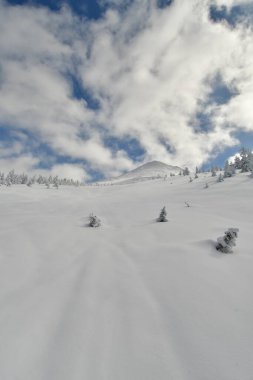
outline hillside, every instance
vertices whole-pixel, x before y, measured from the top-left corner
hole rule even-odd
[[[111,180],[112,183],[124,184],[144,181],[156,178],[162,177],[162,178],[170,176],[170,174],[178,174],[182,169],[177,166],[168,165],[162,162],[158,161],[152,161],[137,167],[137,168]]]
[[[71,187],[63,186],[58,190],[37,185],[30,187],[19,185],[0,188],[0,237],[1,241],[0,260],[0,379],[13,380],[213,380],[251,380],[253,371],[252,357],[253,343],[253,308],[252,297],[253,281],[252,225],[253,203],[252,193],[253,179],[247,174],[239,174],[220,183],[208,173],[189,183],[189,178],[178,176],[123,185]],[[222,235],[227,227],[236,227],[240,229],[238,241],[233,254],[221,254],[215,250],[216,238]],[[87,228],[87,217],[92,212],[103,220],[100,228]],[[168,223],[155,223],[164,204],[168,212]],[[210,188],[203,189],[207,181]],[[185,201],[189,202],[190,208],[185,206]]]

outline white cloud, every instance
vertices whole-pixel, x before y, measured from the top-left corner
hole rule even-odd
[[[221,7],[221,6],[225,6],[230,8],[234,6],[246,5],[247,4],[252,4],[252,0],[213,0],[213,4],[214,4]]]
[[[191,166],[199,165],[210,158],[217,150],[237,143],[231,133],[236,129],[253,131],[251,101],[253,93],[253,63],[252,30],[242,23],[233,29],[225,23],[214,23],[208,18],[210,4],[233,6],[240,1],[183,0],[173,2],[171,6],[162,10],[157,8],[155,1],[137,0],[122,13],[110,9],[102,20],[92,21],[79,19],[66,8],[56,13],[46,9],[27,6],[10,6],[0,0],[0,124],[32,132],[42,142],[48,144],[56,153],[85,160],[92,169],[101,169],[109,176],[134,167],[133,160],[122,149],[116,152],[106,145],[106,141],[112,136],[123,140],[127,137],[136,139],[146,152],[145,159],[158,159],[169,163],[181,165],[186,162]],[[204,133],[198,133],[192,124],[197,112],[201,111],[212,85],[212,79],[218,72],[227,85],[237,89],[238,93],[227,105],[208,106],[205,110],[213,120],[214,128]],[[101,105],[101,110],[91,110],[84,100],[74,98],[69,74],[74,75]],[[115,5],[122,6],[122,1],[112,1]]]
[[[59,178],[64,178],[71,179],[79,181],[84,182],[90,179],[90,177],[86,171],[81,167],[77,165],[71,164],[57,164],[59,165],[54,165],[50,171],[48,171],[48,174],[50,174],[54,176],[59,176]]]
[[[236,62],[234,70],[227,83],[235,86],[241,80],[243,73],[239,71],[242,63],[237,60],[251,59],[252,54],[244,49],[250,42],[247,38],[253,34],[241,28],[232,29],[226,24],[215,24],[208,19],[208,1],[188,1],[174,2],[172,6],[162,11],[154,7],[142,15],[147,24],[129,41],[120,30],[129,30],[129,24],[134,24],[133,17],[139,18],[138,8],[139,4],[129,11],[131,19],[128,14],[118,21],[118,25],[108,23],[109,17],[95,27],[97,35],[96,42],[91,56],[90,67],[84,69],[82,75],[83,81],[100,94],[109,96],[104,101],[104,114],[108,117],[107,122],[116,135],[121,137],[127,135],[138,137],[139,141],[146,150],[148,157],[181,164],[185,161],[198,164],[207,159],[216,147],[224,148],[235,143],[227,126],[228,115],[224,115],[226,107],[220,107],[217,113],[222,119],[223,126],[219,123],[211,132],[196,135],[195,131],[190,127],[189,122],[199,110],[200,102],[205,100],[210,90],[210,78],[218,73],[227,78],[231,61]],[[168,152],[161,141],[165,142],[175,148],[176,154]],[[110,28],[117,29],[119,33],[110,32]],[[237,106],[241,108],[238,97],[235,101]],[[242,122],[240,127],[245,128],[246,124]],[[250,102],[250,97],[246,96]]]
[[[23,155],[12,157],[13,158],[7,157],[2,157],[1,155],[0,162],[0,172],[2,172],[6,173],[11,170],[15,169],[16,173],[21,173],[25,172],[26,173],[30,172],[29,173],[33,172],[35,166],[38,164],[39,160],[31,155],[21,154]]]

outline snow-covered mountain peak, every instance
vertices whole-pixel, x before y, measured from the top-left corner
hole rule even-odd
[[[140,166],[135,169],[116,178],[115,181],[119,182],[132,181],[134,182],[143,180],[168,176],[171,174],[177,174],[182,170],[180,167],[176,166],[169,165],[159,161],[151,161]]]

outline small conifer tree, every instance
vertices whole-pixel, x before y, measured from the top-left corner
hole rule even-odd
[[[89,216],[89,226],[92,227],[99,227],[101,224],[101,222],[99,218],[91,213]]]
[[[217,182],[221,182],[224,181],[223,175],[220,173],[217,179]]]
[[[231,253],[233,252],[232,249],[236,244],[236,239],[238,236],[239,229],[237,228],[229,228],[226,232],[225,230],[225,234],[223,237],[219,237],[217,240],[217,242],[216,249],[221,252],[226,253]]]
[[[233,164],[229,164],[229,162],[227,161],[225,162],[224,171],[224,178],[231,177],[235,174],[235,168]]]
[[[167,212],[165,206],[164,206],[161,211],[159,217],[157,218],[157,222],[166,222],[168,221],[166,217],[167,216]]]
[[[242,148],[240,152],[240,166],[241,172],[249,172],[251,170],[250,165],[251,161],[253,156],[251,151],[245,148]]]
[[[190,172],[187,166],[183,171],[183,175],[185,176],[190,174]]]

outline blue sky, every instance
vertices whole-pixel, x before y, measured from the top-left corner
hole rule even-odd
[[[253,150],[253,111],[251,106],[253,95],[253,3],[248,0],[135,0],[85,0],[58,1],[48,0],[0,0],[0,171],[14,170],[35,173],[41,172],[70,176],[76,179],[92,180],[118,175],[150,160],[159,160],[169,164],[206,167],[213,164],[222,166],[226,158],[234,154],[243,146]]]

